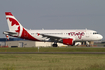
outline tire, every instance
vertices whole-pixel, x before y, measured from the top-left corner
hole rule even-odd
[[[59,46],[56,44],[51,45],[54,47],[55,47]]]

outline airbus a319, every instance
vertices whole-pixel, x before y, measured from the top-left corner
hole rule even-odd
[[[43,30],[45,29],[41,30],[29,30],[23,27],[19,22],[12,14],[11,12],[5,12],[7,23],[8,23],[9,31],[5,31],[3,32],[6,36],[10,35],[9,36],[17,37],[29,40],[37,41],[48,42],[53,42],[52,46],[55,47],[59,46],[56,44],[58,43],[62,43],[66,45],[74,45],[76,41],[77,42],[83,42],[100,40],[104,37],[102,35],[97,33],[97,32],[93,30],[83,29],[72,29],[62,30],[64,29],[60,30]]]

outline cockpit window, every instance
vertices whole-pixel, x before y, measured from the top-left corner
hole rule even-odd
[[[96,32],[92,33],[95,34],[99,34]]]

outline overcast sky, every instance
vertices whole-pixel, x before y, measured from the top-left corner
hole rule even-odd
[[[19,21],[25,28],[30,29],[43,29],[41,28],[48,29],[85,29],[85,28],[94,30],[103,35],[104,37],[105,35],[105,0],[0,0],[0,32],[0,37],[6,37],[3,35],[3,31],[7,31],[8,29],[7,20],[6,22],[5,12],[12,12],[12,13]]]

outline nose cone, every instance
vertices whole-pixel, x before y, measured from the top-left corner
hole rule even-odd
[[[98,37],[99,40],[103,39],[103,37],[104,36],[100,35]]]

